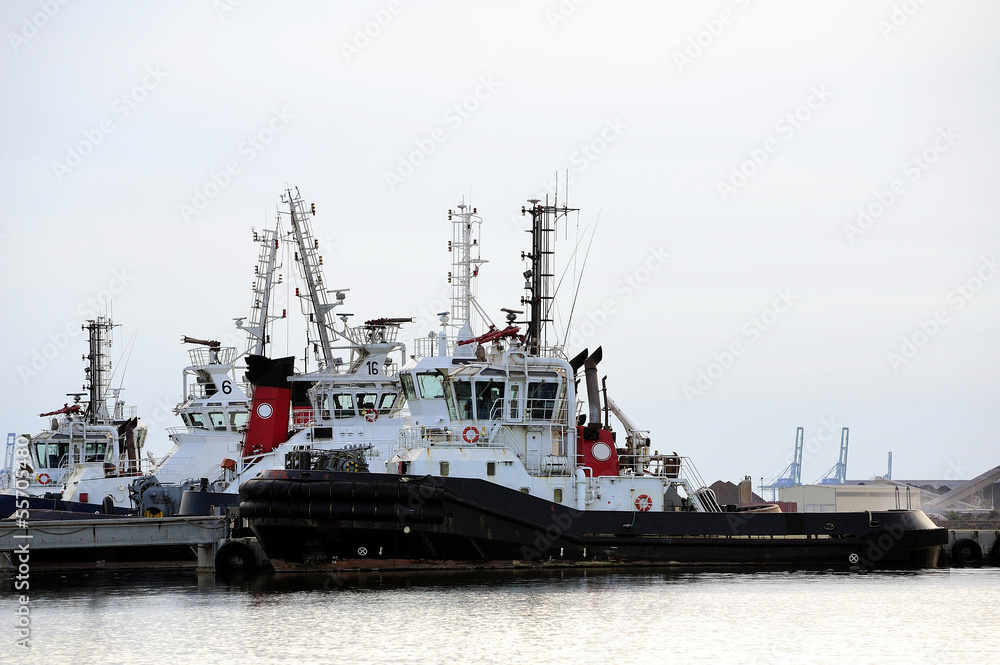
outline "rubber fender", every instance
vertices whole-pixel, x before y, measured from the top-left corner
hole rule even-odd
[[[215,565],[217,573],[227,574],[250,573],[256,569],[256,558],[252,550],[243,543],[231,542],[222,546],[216,554]]]
[[[981,563],[982,559],[982,551],[980,545],[976,542],[970,539],[959,539],[951,546],[951,557],[954,563],[959,566],[976,565]]]

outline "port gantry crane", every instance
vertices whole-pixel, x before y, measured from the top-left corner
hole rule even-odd
[[[842,432],[840,451],[838,461],[823,477],[818,484],[827,485],[842,485],[846,484],[846,474],[848,450],[849,427],[843,427]]]
[[[801,480],[802,458],[803,453],[804,427],[798,427],[796,431],[796,438],[793,458],[790,464],[767,485],[761,484],[761,495],[763,498],[765,489],[771,491],[772,500],[777,500],[777,489],[785,487],[801,486]]]

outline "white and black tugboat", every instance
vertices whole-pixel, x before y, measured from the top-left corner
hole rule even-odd
[[[390,449],[386,467],[335,469],[325,452],[301,446],[285,455],[285,468],[268,470],[242,483],[240,510],[277,569],[328,567],[336,570],[478,568],[534,566],[662,565],[787,566],[805,568],[904,568],[933,566],[948,535],[918,510],[841,513],[783,513],[775,506],[746,510],[720,506],[687,457],[653,451],[648,432],[640,431],[604,391],[603,408],[597,370],[603,351],[583,352],[569,360],[546,338],[553,300],[555,224],[571,209],[533,201],[522,212],[531,216],[532,226],[524,306],[529,310],[525,321],[516,321],[521,311],[507,309],[507,326],[473,334],[467,318],[452,345],[443,335],[436,353],[413,359],[398,372],[410,414]],[[577,383],[582,368],[587,390],[587,408],[577,414]],[[614,413],[625,429],[623,437],[611,428],[608,413]],[[359,428],[355,442],[378,446]],[[472,297],[453,299],[468,315]],[[468,284],[468,266],[453,278]],[[248,442],[257,433],[252,415]]]
[[[298,191],[287,190],[281,197],[287,209],[278,213],[288,216],[296,249],[294,259],[304,288],[295,290],[307,322],[306,364],[311,351],[317,369],[296,373],[294,357],[271,359],[257,353],[247,356],[247,381],[254,387],[249,425],[228,491],[236,502],[239,483],[269,468],[284,468],[286,452],[305,450],[321,455],[329,468],[374,468],[384,470],[390,452],[404,424],[402,409],[404,404],[395,353],[405,360],[405,346],[397,340],[399,329],[410,318],[378,318],[350,327],[346,323],[353,314],[336,312],[343,303],[348,289],[328,289],[324,282],[319,244],[312,232],[309,217],[315,214],[315,206],[307,208]]]
[[[89,493],[85,490],[67,497],[63,492],[68,482],[77,482],[82,478],[93,478],[125,487],[140,474],[141,453],[147,431],[136,415],[136,408],[119,400],[121,391],[111,387],[111,350],[114,324],[109,317],[101,316],[82,325],[88,334],[89,352],[83,357],[86,361],[84,393],[70,393],[74,401],[57,410],[39,415],[51,418],[49,429],[24,439],[27,458],[18,458],[8,452],[4,486],[0,488],[0,516],[5,517],[14,511],[14,497],[26,497],[30,508],[82,512],[126,512],[129,507],[126,494],[122,503],[104,501],[107,495],[100,491]],[[16,441],[8,441],[8,449],[15,447]]]
[[[167,429],[172,446],[161,459],[152,459],[148,474],[136,480],[128,489],[128,495],[139,513],[145,515],[206,514],[228,503],[216,496],[206,501],[205,492],[221,492],[236,477],[250,411],[249,387],[239,376],[243,369],[237,364],[250,356],[264,353],[270,338],[268,334],[269,326],[273,321],[285,318],[286,311],[271,315],[271,298],[274,287],[282,282],[278,254],[281,235],[280,221],[274,228],[253,232],[253,241],[259,245],[258,261],[255,267],[249,321],[246,316],[235,319],[237,328],[246,333],[246,348],[241,354],[235,346],[223,346],[220,342],[183,336],[182,343],[196,345],[189,350],[190,365],[183,370],[183,400],[173,409],[184,425]]]

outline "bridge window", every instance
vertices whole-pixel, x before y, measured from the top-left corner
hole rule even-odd
[[[416,398],[416,394],[412,375],[408,373],[404,373],[400,375],[405,396],[407,400],[412,400]]]
[[[456,381],[454,384],[456,398],[457,412],[457,420],[472,420],[474,417],[472,403],[472,388],[471,383],[464,381]]]
[[[227,428],[226,419],[224,414],[220,412],[210,412],[209,415],[213,429],[220,431],[225,431]]]
[[[40,442],[34,443],[36,456],[35,459],[38,467],[43,468],[56,468],[60,466],[60,461],[68,452],[68,443],[61,444],[53,442],[51,443]]]
[[[108,455],[108,451],[109,445],[105,442],[100,442],[88,441],[85,445],[85,462],[96,462],[103,461]]]
[[[558,383],[552,383],[530,382],[528,388],[528,411],[532,419],[550,420],[553,416],[555,408],[556,396],[558,388]]]
[[[377,393],[359,393],[356,395],[357,399],[357,406],[360,411],[363,412],[367,409],[375,410],[378,396]]]
[[[477,416],[479,420],[492,419],[502,419],[502,399],[504,392],[504,383],[494,381],[486,382],[476,381],[476,400]]]
[[[189,415],[191,426],[195,428],[208,429],[203,414],[194,412],[196,413],[190,413]]]
[[[397,398],[397,393],[385,393],[381,395],[379,403],[379,412],[382,414],[390,413]]]
[[[333,414],[334,418],[348,418],[356,415],[353,396],[347,393],[332,395],[333,409]]]
[[[444,395],[442,380],[440,374],[436,373],[422,373],[417,375],[417,383],[419,387],[420,396],[425,399],[443,399]]]
[[[249,418],[249,413],[245,411],[240,411],[236,412],[230,413],[230,419],[231,429],[234,431],[238,431],[246,426]]]

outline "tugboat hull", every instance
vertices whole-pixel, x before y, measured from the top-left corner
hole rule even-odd
[[[853,569],[892,569],[933,567],[947,538],[946,529],[936,527],[921,511],[908,510],[850,513],[698,512],[582,511],[478,479],[360,473],[282,470],[243,483],[240,509],[276,568],[331,568],[336,570],[506,568],[527,566],[674,565],[705,565]]]

